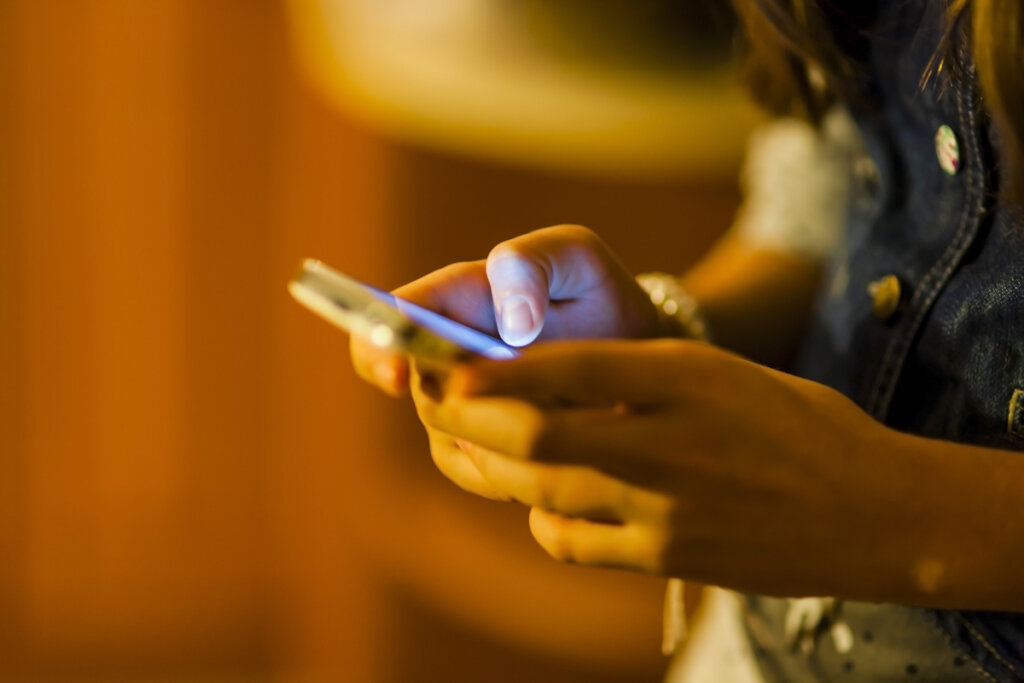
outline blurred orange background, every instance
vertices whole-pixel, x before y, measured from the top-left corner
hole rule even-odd
[[[284,285],[301,257],[314,256],[382,287],[393,287],[451,261],[483,257],[496,241],[559,221],[588,224],[600,232],[633,270],[683,270],[728,223],[737,199],[733,151],[710,173],[608,174],[477,155],[404,137],[355,106],[350,110],[304,66],[294,7],[250,0],[1,0],[0,10],[0,681],[655,681],[665,666],[659,648],[662,580],[557,565],[531,543],[524,509],[473,499],[436,474],[411,406],[384,398],[358,382],[348,365],[346,337],[290,302]]]

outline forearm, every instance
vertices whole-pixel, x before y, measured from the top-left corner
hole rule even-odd
[[[876,508],[863,538],[852,540],[851,548],[863,543],[865,553],[876,553],[877,568],[858,574],[851,570],[837,578],[848,585],[838,587],[838,592],[873,600],[940,608],[1024,611],[1024,454],[928,439],[883,429],[877,439],[865,445],[880,456],[865,459],[874,466],[869,479],[877,487],[863,495],[863,505]]]
[[[737,352],[759,362],[778,367],[790,360],[797,347],[820,276],[820,265],[802,256],[759,248],[747,244],[734,233],[728,233],[708,255],[682,278],[682,284],[696,299],[718,345]]]
[[[831,547],[795,549],[789,556],[817,557],[823,561],[816,577],[808,577],[806,590],[857,599],[944,608],[1024,611],[1024,484],[1024,454],[919,437],[878,426],[843,466],[847,476],[861,478],[857,507],[848,511],[849,525],[823,542]],[[784,365],[798,345],[820,276],[820,267],[801,257],[752,248],[730,234],[681,281],[699,303],[717,344],[769,365]]]

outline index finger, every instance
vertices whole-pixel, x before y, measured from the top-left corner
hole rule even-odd
[[[496,331],[493,307],[484,261],[451,264],[403,286],[393,291],[396,296],[477,329],[494,335]],[[357,336],[350,338],[350,353],[353,365],[359,376],[393,396],[403,395],[408,390],[409,376],[409,364],[406,356],[385,350]]]
[[[485,260],[455,263],[428,274],[391,292],[396,296],[493,336],[498,336],[491,290],[487,277]]]

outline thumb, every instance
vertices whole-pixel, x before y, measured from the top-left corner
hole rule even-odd
[[[494,302],[497,328],[503,340],[513,346],[523,346],[535,340],[542,329],[549,302],[548,276],[543,266],[529,255],[509,249],[503,249],[497,254],[493,251],[487,262],[487,274]]]
[[[514,346],[523,346],[535,340],[543,328],[551,301],[571,300],[591,291],[607,277],[606,248],[593,232],[580,226],[560,225],[531,232],[497,245],[488,256],[486,270],[492,294],[499,333],[505,342]]]

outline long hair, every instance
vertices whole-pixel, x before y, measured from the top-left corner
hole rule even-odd
[[[745,30],[748,52],[746,67],[747,82],[755,98],[773,113],[799,113],[815,121],[835,99],[856,100],[861,96],[856,86],[866,66],[859,59],[870,37],[871,3],[843,3],[832,0],[732,0]],[[922,82],[934,75],[929,72],[945,64],[955,68],[957,61],[953,48],[962,35],[968,36],[984,107],[998,130],[1002,146],[997,152],[1000,163],[1001,194],[1018,202],[1024,199],[1024,2],[1020,0],[947,0],[946,36],[925,73],[921,74]]]

